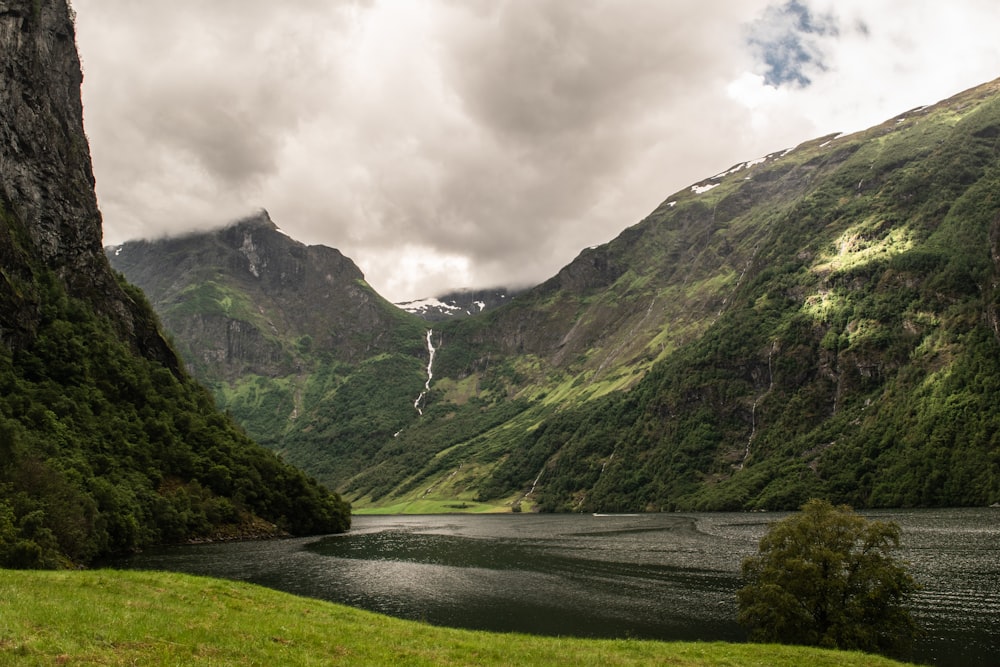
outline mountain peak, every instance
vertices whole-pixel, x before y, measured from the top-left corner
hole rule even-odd
[[[223,229],[233,228],[254,229],[265,229],[271,231],[277,231],[283,233],[270,216],[268,211],[264,208],[260,208],[256,213],[237,220],[225,226]]]

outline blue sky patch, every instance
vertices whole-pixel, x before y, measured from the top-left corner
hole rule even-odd
[[[766,84],[776,87],[787,85],[795,87],[807,87],[811,82],[809,72],[825,71],[824,55],[820,38],[837,36],[839,32],[835,18],[829,14],[815,14],[806,6],[796,0],[790,0],[783,5],[773,5],[767,8],[761,18],[748,26],[748,43],[760,62]]]

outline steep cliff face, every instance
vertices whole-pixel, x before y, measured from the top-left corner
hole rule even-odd
[[[102,229],[88,147],[83,128],[80,88],[82,80],[71,13],[65,1],[37,2],[2,0],[0,4],[0,60],[3,70],[0,87],[0,193],[3,208],[12,225],[5,231],[3,265],[6,274],[4,304],[10,306],[0,313],[0,325],[17,340],[31,333],[38,321],[37,306],[29,288],[15,281],[33,282],[27,257],[39,260],[56,274],[71,295],[92,300],[95,308],[109,316],[116,329],[141,353],[176,369],[178,363],[151,320],[118,285],[101,250]]]
[[[70,10],[65,0],[0,0],[0,567],[51,567],[88,563],[104,555],[200,537],[236,537],[344,531],[350,524],[349,505],[253,442],[231,420],[217,410],[207,390],[192,381],[158,329],[157,318],[140,291],[114,275],[101,248],[101,218],[97,206],[80,101],[81,76]]]

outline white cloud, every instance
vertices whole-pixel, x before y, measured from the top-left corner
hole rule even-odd
[[[811,34],[810,50],[822,55],[822,67],[809,69],[809,86],[769,86],[747,38],[748,27],[767,15],[767,0],[717,2],[709,13],[702,3],[652,0],[480,0],[364,1],[177,0],[171,3],[138,3],[127,0],[76,0],[79,45],[85,66],[84,101],[107,242],[222,224],[263,206],[292,238],[336,247],[356,261],[374,287],[394,301],[422,297],[456,287],[539,282],[554,274],[583,248],[606,241],[643,217],[668,195],[738,163],[831,132],[856,130],[995,77],[1000,52],[990,27],[1000,24],[1000,6],[973,0],[937,3],[802,0],[814,16],[831,16],[837,29]]]

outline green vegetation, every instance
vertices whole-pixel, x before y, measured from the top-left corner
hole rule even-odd
[[[413,406],[426,378],[425,324],[379,300],[358,278],[343,281],[319,329],[280,319],[287,310],[318,311],[316,291],[263,290],[275,278],[223,271],[239,264],[245,232],[231,231],[234,246],[223,262],[216,237],[188,241],[188,255],[214,258],[190,273],[186,302],[165,294],[152,297],[186,350],[221,349],[219,332],[251,322],[261,332],[215,366],[193,357],[190,364],[250,434],[367,510],[464,504],[555,511],[619,511],[795,509],[814,496],[857,507],[990,505],[1000,498],[1000,262],[1000,85],[994,82],[855,135],[823,137],[709,181],[719,185],[700,194],[686,188],[605,246],[587,249],[549,281],[480,316],[433,324],[437,350],[433,382],[418,414]],[[183,284],[170,267],[193,263],[166,245],[146,247],[132,262],[155,289]],[[229,317],[210,339],[186,337],[213,317]],[[277,336],[282,363],[274,362],[262,342]],[[272,258],[305,250],[258,246]],[[167,268],[150,259],[165,252]]]
[[[138,355],[116,336],[108,321],[96,315],[88,303],[68,296],[56,276],[42,271],[33,287],[41,307],[33,338],[13,349],[0,345],[0,565],[11,567],[57,567],[158,544],[204,537],[265,536],[285,531],[300,534],[344,531],[349,526],[349,508],[341,500],[248,439],[232,421],[217,411],[211,396],[186,375]],[[132,290],[138,308],[147,308],[139,292]]]
[[[5,305],[2,331],[15,332],[0,345],[0,566],[49,568],[85,564],[110,554],[127,552],[151,545],[191,540],[338,532],[350,526],[349,505],[250,440],[232,420],[218,411],[211,395],[182,371],[169,348],[129,339],[98,294],[85,298],[70,295],[60,277],[26,250],[32,245],[19,220],[0,211],[0,247],[7,261],[0,296]],[[157,337],[155,317],[141,292],[126,283],[115,283],[110,273],[106,276],[126,300],[136,329],[146,327]],[[153,351],[143,353],[139,345],[148,345]]]
[[[81,572],[0,572],[0,663],[24,665],[78,664],[133,665],[435,665],[590,665],[613,666],[662,664],[695,667],[765,664],[773,666],[888,667],[902,663],[869,655],[799,647],[711,643],[665,643],[631,640],[588,640],[464,631],[404,621],[311,599],[300,598],[251,585],[166,573],[93,571]]]
[[[710,192],[745,202],[739,192],[778,184],[767,201],[742,210],[719,199],[713,219],[716,227],[691,249],[712,260],[720,277],[734,254],[749,257],[734,283],[718,283],[723,306],[703,322],[701,332],[667,352],[629,391],[579,405],[570,400],[521,440],[481,487],[483,501],[529,487],[538,479],[537,507],[554,510],[790,509],[815,496],[860,506],[987,505],[1000,500],[1000,416],[988,406],[1000,400],[1000,340],[996,335],[997,269],[989,253],[996,244],[1000,184],[999,105],[994,85],[935,106],[914,125],[895,123],[823,145],[805,145],[757,171],[752,179],[728,194],[720,187]],[[630,232],[654,243],[670,228],[684,228],[698,203],[684,192]],[[684,283],[692,287],[703,264],[695,261]],[[737,213],[723,225],[719,209]],[[812,180],[801,190],[806,167]]]
[[[802,507],[802,511],[774,524],[760,543],[759,555],[745,559],[742,568],[747,584],[736,594],[740,606],[739,621],[750,630],[750,640],[817,646],[901,655],[906,655],[918,629],[906,606],[917,587],[903,564],[894,558],[892,551],[899,546],[900,531],[896,523],[865,520],[845,506],[835,507],[825,501],[811,500]]]

